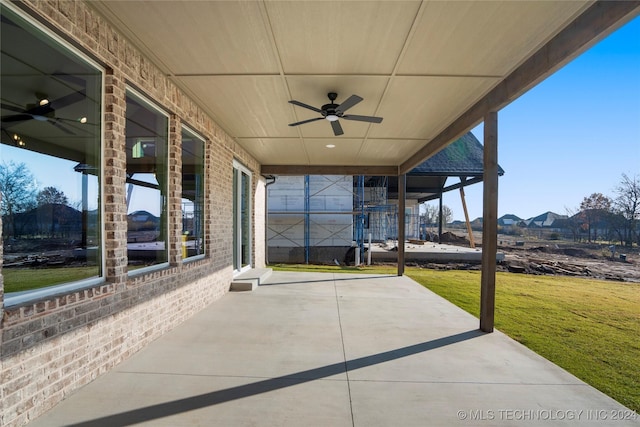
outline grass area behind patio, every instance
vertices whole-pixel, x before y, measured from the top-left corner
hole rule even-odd
[[[640,413],[640,284],[592,280],[572,277],[523,275],[498,272],[496,280],[496,303],[495,324],[496,328],[633,410]],[[480,271],[446,271],[430,270],[408,267],[405,274],[424,286],[474,315],[479,316],[480,282]],[[314,271],[389,274],[396,274],[396,267],[364,267],[304,266],[276,266],[273,270]]]
[[[53,268],[29,269],[7,268],[3,269],[4,291],[5,293],[36,289],[53,285],[71,282],[97,276],[98,274],[98,268],[94,266],[92,267],[75,267]]]
[[[275,271],[293,271],[316,272],[347,273],[352,273],[356,274],[360,273],[375,274],[397,274],[397,268],[394,266],[377,265],[365,266],[340,266],[332,265],[298,264],[272,264],[272,265],[267,266]]]

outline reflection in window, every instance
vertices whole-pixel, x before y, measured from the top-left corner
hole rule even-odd
[[[241,178],[241,191],[240,200],[241,212],[240,216],[241,230],[242,237],[241,238],[241,266],[244,267],[249,265],[250,261],[251,238],[250,229],[250,222],[251,218],[250,205],[251,183],[249,175],[242,171]]]
[[[126,183],[128,262],[129,270],[168,262],[167,241],[167,182],[168,170],[167,163],[168,117],[157,110],[141,97],[128,90],[126,113],[126,146],[127,162]]]
[[[203,218],[204,196],[204,141],[188,130],[183,127],[182,134],[182,198],[181,202],[182,208],[182,255],[183,259],[204,254],[204,235]]]
[[[32,290],[59,284],[99,278],[102,274],[102,249],[100,191],[102,71],[13,12],[3,4],[2,10],[0,75],[1,86],[0,177],[3,254],[4,293]]]
[[[249,267],[251,263],[251,211],[250,207],[251,197],[251,176],[249,171],[237,162],[234,162],[233,177],[233,258],[234,270],[241,271]]]

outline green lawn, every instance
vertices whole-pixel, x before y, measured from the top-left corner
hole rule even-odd
[[[57,284],[66,283],[97,276],[99,271],[97,266],[91,267],[75,267],[53,268],[28,269],[6,268],[2,270],[5,293],[36,289]]]
[[[495,324],[496,328],[635,411],[640,413],[640,284],[625,283],[556,276],[537,276],[506,273],[498,273],[496,280],[496,303]],[[480,271],[445,271],[429,270],[409,267],[404,273],[414,280],[474,315],[479,316],[480,282]],[[273,270],[310,270],[314,271],[384,273],[393,274],[397,271],[394,267],[383,267],[277,266]]]

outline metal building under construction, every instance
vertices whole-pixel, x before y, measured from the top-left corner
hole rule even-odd
[[[382,243],[398,241],[398,186],[397,177],[380,176],[322,175],[305,175],[301,176],[281,176],[273,177],[267,188],[267,262],[272,263],[345,263],[354,260],[354,247],[358,248],[360,259],[364,259],[364,249],[369,242]],[[419,209],[421,203],[439,199],[442,207],[442,195],[446,192],[459,189],[464,202],[464,187],[482,181],[483,169],[483,147],[473,134],[469,132],[415,168],[407,175],[405,215],[405,239],[424,239],[425,224],[421,224]],[[505,172],[499,167],[500,176]]]

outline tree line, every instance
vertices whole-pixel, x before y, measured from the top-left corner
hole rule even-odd
[[[631,246],[634,242],[640,245],[640,175],[629,176],[623,173],[620,181],[614,189],[614,196],[610,197],[601,193],[594,193],[584,198],[577,209],[567,209],[568,223],[575,235],[581,232],[586,234],[589,242],[596,240],[600,237],[611,241],[618,240],[622,245]]]
[[[625,246],[640,245],[640,175],[631,176],[623,173],[619,182],[614,188],[612,197],[599,193],[594,193],[584,198],[577,208],[566,208],[567,218],[553,224],[551,228],[562,228],[570,231],[576,241],[581,240],[585,237],[590,242],[602,239],[612,242],[616,241]],[[430,226],[438,225],[440,213],[437,205],[423,205],[420,215],[421,223]],[[443,223],[449,223],[453,216],[452,210],[447,206],[443,204]]]
[[[50,186],[39,189],[31,172],[24,163],[17,163],[11,162],[7,163],[3,162],[0,165],[0,211],[3,221],[3,236],[8,237],[14,237],[26,234],[42,234],[52,237],[61,232],[61,226],[68,214],[69,201],[66,195],[56,187]],[[24,221],[17,220],[18,215],[25,215]],[[30,211],[34,215],[27,215]]]

